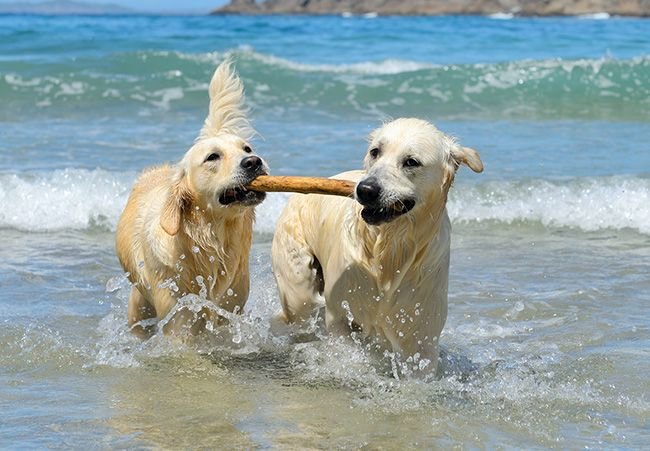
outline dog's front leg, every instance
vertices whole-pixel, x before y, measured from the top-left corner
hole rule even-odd
[[[144,339],[149,337],[153,332],[154,328],[150,325],[141,323],[142,322],[156,317],[156,311],[136,286],[132,286],[128,302],[128,325],[133,333],[137,336]]]
[[[332,307],[332,309],[329,304],[326,309],[326,313],[325,317],[326,323],[326,327],[329,333],[335,336],[349,336],[353,329],[346,316],[344,311]]]
[[[439,352],[438,343],[438,336],[434,336],[431,330],[420,328],[391,327],[384,329],[384,335],[392,346],[393,351],[398,357],[400,369],[400,373],[417,378],[425,378],[435,373],[437,368]]]
[[[249,295],[250,285],[250,277],[248,271],[239,271],[235,276],[233,281],[229,288],[224,293],[219,300],[218,305],[225,310],[236,313],[241,313]]]

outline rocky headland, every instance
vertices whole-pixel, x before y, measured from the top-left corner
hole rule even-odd
[[[501,13],[522,16],[567,16],[603,13],[624,16],[650,16],[650,0],[263,0],[231,0],[230,3],[216,10],[211,14],[297,14],[312,15],[341,14],[367,14],[376,13],[380,15],[449,15],[453,14],[474,15],[485,15]]]

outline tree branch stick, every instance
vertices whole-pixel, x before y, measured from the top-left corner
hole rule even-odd
[[[332,179],[317,177],[289,176],[259,176],[246,187],[252,190],[267,192],[293,192],[307,194],[319,194],[334,195],[348,197],[352,197],[356,183],[348,180]]]

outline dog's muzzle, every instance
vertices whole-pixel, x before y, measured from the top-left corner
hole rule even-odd
[[[255,206],[262,202],[266,197],[266,193],[252,190],[245,188],[248,184],[258,176],[267,174],[263,160],[254,154],[245,158],[240,162],[241,182],[235,186],[224,190],[218,197],[219,202],[224,206],[234,204],[242,206]]]
[[[363,207],[361,214],[363,220],[370,225],[378,225],[389,222],[398,217],[410,211],[415,205],[415,200],[411,198],[401,199],[389,202],[382,201],[383,194],[383,188],[376,177],[371,176],[360,181],[357,185],[355,192],[357,200]]]
[[[249,190],[242,185],[224,190],[220,195],[218,199],[221,205],[228,205],[235,204],[246,206],[253,206],[262,202],[266,196],[267,193]]]

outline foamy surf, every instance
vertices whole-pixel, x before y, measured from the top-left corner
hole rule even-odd
[[[65,169],[47,173],[27,174],[10,174],[0,175],[0,227],[32,232],[40,232],[70,229],[78,230],[99,227],[114,230],[127,198],[130,187],[135,177],[135,173],[117,173],[101,170]]]
[[[125,205],[132,186],[137,176],[136,172],[111,172],[103,170],[66,169],[45,173],[0,175],[0,203],[3,207],[0,211],[0,228],[11,228],[28,232],[42,232],[66,230],[82,230],[96,228],[115,231],[119,217]],[[288,198],[286,193],[270,193],[263,205],[257,209],[257,231],[263,233],[272,233],[279,215]]]
[[[450,217],[456,223],[489,222],[511,224],[516,222],[540,224],[550,228],[568,227],[586,231],[631,229],[644,234],[650,234],[650,178],[617,176],[611,177],[577,178],[562,180],[533,179],[508,181],[494,181],[470,185],[458,185],[452,189],[448,206]],[[32,232],[99,228],[114,231],[136,176],[134,172],[110,172],[103,170],[64,169],[48,173],[0,175],[0,227]],[[289,197],[287,193],[270,193],[266,201],[256,209],[255,232],[269,234],[273,233],[278,218]]]
[[[97,109],[131,107],[149,112],[203,107],[208,77],[216,65],[228,57],[233,58],[245,82],[250,101],[260,110],[272,108],[315,108],[349,114],[373,111],[391,111],[408,104],[411,114],[431,114],[432,107],[438,117],[461,115],[488,117],[514,116],[599,118],[613,114],[635,120],[646,120],[650,61],[646,56],[629,59],[597,58],[522,60],[518,61],[465,64],[437,64],[414,59],[388,58],[337,64],[301,62],[244,46],[226,51],[197,53],[173,51],[155,51],[112,54],[102,61],[102,70],[95,69],[97,62],[91,59],[66,61],[48,75],[40,76],[37,68],[17,72],[10,66],[0,78],[0,93],[6,105],[0,116],[14,117],[26,109],[45,112],[57,107],[75,114],[79,108]]]
[[[509,20],[514,18],[516,16],[512,13],[500,12],[499,13],[495,13],[487,15],[487,17],[491,19],[502,20]]]
[[[580,19],[591,20],[607,20],[611,18],[610,14],[606,12],[597,12],[595,13],[579,15],[576,17]]]
[[[525,181],[491,182],[473,186],[464,186],[452,192],[449,207],[450,217],[457,222],[472,222],[493,221],[502,223],[525,222],[540,223],[547,227],[567,227],[590,231],[609,229],[632,229],[644,234],[650,234],[650,179],[618,176],[595,178],[574,179],[555,181],[534,179]]]
[[[330,64],[318,64],[300,63],[273,55],[259,52],[248,46],[239,46],[241,47],[224,52],[212,52],[204,54],[175,53],[179,58],[193,61],[206,62],[217,64],[227,58],[245,62],[256,62],[264,66],[271,66],[277,69],[287,69],[292,71],[309,73],[318,72],[337,74],[345,73],[371,75],[392,75],[439,67],[438,65],[403,59],[389,59],[378,61],[364,61],[356,63]]]

